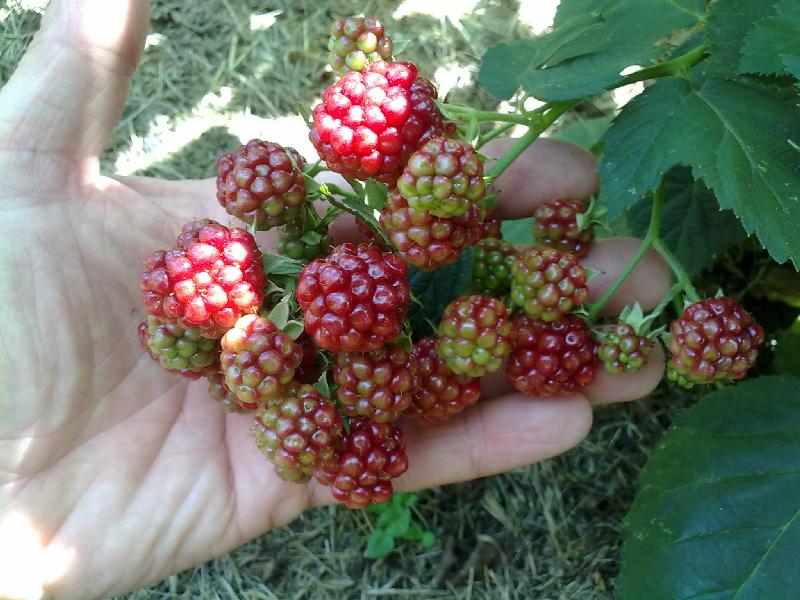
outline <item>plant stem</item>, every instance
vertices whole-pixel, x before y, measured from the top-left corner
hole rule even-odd
[[[700,296],[694,287],[680,262],[662,240],[658,239],[653,242],[654,249],[658,252],[667,263],[674,274],[689,300],[694,303],[700,300]]]
[[[486,176],[493,179],[497,177],[501,174],[554,122],[562,115],[573,107],[577,102],[569,102],[557,103],[553,104],[549,111],[534,120],[526,119],[529,125],[528,131],[522,136],[515,143],[503,156],[493,163],[490,169],[486,172]]]
[[[505,123],[478,137],[475,147],[475,150],[479,149],[487,143],[497,137],[502,135],[514,127],[515,123]]]
[[[641,81],[660,77],[671,76],[683,76],[694,66],[703,60],[708,54],[708,45],[702,45],[680,56],[663,63],[654,65],[644,68],[625,77],[617,83],[606,89],[613,89]]]
[[[480,122],[489,121],[504,122],[516,124],[527,125],[531,125],[531,119],[523,115],[514,113],[503,113],[491,111],[476,111],[470,115]]]

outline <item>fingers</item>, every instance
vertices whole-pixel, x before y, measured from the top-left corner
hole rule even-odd
[[[0,94],[0,150],[4,146],[12,150],[42,150],[66,154],[75,159],[95,157],[102,151],[121,112],[147,29],[148,0],[53,0],[43,20],[42,27],[11,79]]]
[[[645,256],[601,311],[602,315],[617,315],[627,305],[638,301],[644,310],[653,309],[671,286],[671,273],[666,263],[656,252],[651,250]],[[589,284],[589,303],[597,301],[619,277],[635,254],[641,241],[634,238],[610,238],[595,241],[586,257],[580,261],[583,265],[594,270],[595,274]]]
[[[658,384],[662,378],[665,364],[664,351],[660,343],[656,342],[645,364],[639,372],[632,374],[609,374],[602,365],[598,369],[597,375],[594,382],[581,391],[593,404],[607,404],[619,402],[626,402],[642,398],[650,393]]]
[[[535,142],[499,176],[492,186],[497,193],[497,211],[502,219],[514,219],[531,216],[535,207],[548,200],[567,199],[584,199],[596,193],[599,187],[599,175],[597,171],[595,158],[588,152],[572,144],[542,137]],[[503,154],[516,140],[506,138],[488,143],[481,151],[489,156],[497,158]]]
[[[587,435],[592,423],[592,411],[585,398],[578,395],[552,400],[534,399],[515,393],[490,401],[483,401],[447,423],[436,427],[426,427],[410,423],[402,426],[406,434],[410,468],[407,473],[397,480],[396,487],[401,490],[413,490],[491,475],[536,462],[563,453],[576,445]]]

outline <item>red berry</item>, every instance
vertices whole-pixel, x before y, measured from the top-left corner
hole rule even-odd
[[[276,472],[281,479],[302,483],[310,479],[316,467],[333,459],[335,446],[340,443],[343,426],[342,419],[329,399],[322,396],[310,385],[292,384],[277,400],[258,412],[251,428],[252,433],[259,448],[276,467]]]
[[[362,71],[366,66],[379,60],[389,60],[392,55],[392,39],[385,35],[383,23],[375,17],[353,17],[337,20],[333,25],[328,43],[329,57],[329,62],[334,71],[342,72],[351,71]]]
[[[231,152],[222,154],[217,161],[217,199],[228,213],[248,223],[255,223],[258,228],[265,229],[284,224],[299,217],[306,199],[306,189],[303,173],[304,161],[294,148],[285,148],[277,144],[254,139]]]
[[[582,305],[588,299],[587,278],[586,271],[574,255],[549,248],[533,247],[520,254],[512,265],[511,298],[513,303],[523,308],[527,315],[546,321],[552,321]]]
[[[350,71],[324,92],[322,101],[313,111],[314,125],[309,134],[310,140],[330,169],[345,176],[360,179],[375,178],[391,186],[395,183],[412,152],[430,138],[441,134],[443,129],[441,115],[435,104],[436,90],[430,82],[418,76],[418,69],[411,63],[394,63],[379,61],[366,67],[363,72]]]
[[[456,374],[477,377],[498,370],[511,349],[509,338],[511,331],[511,322],[507,316],[507,310],[502,302],[494,298],[476,295],[458,297],[447,306],[439,324],[436,348],[437,354],[443,358],[450,369]]]
[[[182,245],[168,251],[158,250],[145,259],[145,269],[140,278],[140,286],[147,312],[162,321],[175,322],[186,328],[198,328],[206,338],[219,338],[231,327],[241,315],[256,312],[262,301],[265,280],[261,255],[251,234],[241,229],[229,229],[211,220],[194,231],[193,224],[187,225],[179,238]]]
[[[330,485],[333,497],[351,509],[362,508],[387,501],[393,493],[392,479],[401,476],[408,468],[408,458],[405,452],[405,439],[400,429],[387,423],[380,424],[364,419],[355,419],[350,421],[350,432],[344,436],[342,444],[331,460],[321,465],[315,472],[316,479],[326,485]]]
[[[321,368],[319,362],[319,351],[308,334],[304,331],[295,341],[300,348],[302,353],[302,358],[300,364],[296,370],[294,379],[298,382],[308,384],[313,384],[317,382],[321,374]]]
[[[428,425],[440,424],[477,402],[480,396],[480,379],[454,374],[435,351],[435,338],[425,338],[414,344],[413,353],[419,364],[419,388],[407,413],[417,420]]]
[[[248,410],[271,401],[281,395],[285,387],[292,381],[295,371],[302,359],[302,351],[292,338],[278,329],[272,321],[255,315],[247,315],[240,318],[221,340],[222,351],[220,359],[227,386],[235,393],[241,406]]]
[[[345,352],[367,352],[377,350],[398,338],[402,332],[402,322],[408,308],[410,297],[407,266],[394,254],[382,251],[373,245],[361,245],[356,248],[353,244],[346,243],[335,247],[328,257],[312,261],[300,274],[295,293],[297,300],[304,312],[305,329],[313,338],[318,347],[336,353]]]
[[[551,322],[545,322],[520,314],[512,322],[512,349],[507,367],[507,373],[513,385],[525,394],[536,397],[546,397],[577,391],[594,381],[599,362],[596,355],[597,345],[587,324],[575,315],[565,315]]]
[[[228,387],[225,382],[223,374],[217,369],[215,372],[207,374],[206,377],[209,383],[209,393],[213,399],[221,403],[226,412],[237,413],[242,413],[246,411],[238,402],[236,396]]]
[[[672,354],[668,364],[670,378],[689,388],[692,384],[704,384],[741,379],[755,363],[759,349],[764,341],[764,331],[746,310],[728,296],[699,301],[688,306],[681,317],[671,322],[668,348]]]
[[[584,212],[587,208],[583,202],[576,200],[556,200],[541,204],[535,209],[532,233],[537,244],[553,248],[562,252],[570,252],[579,257],[586,256],[594,238],[594,233],[591,228],[581,229],[577,222],[577,215]]]
[[[485,218],[482,227],[481,239],[486,238],[502,239],[502,230],[501,221],[495,209],[491,208],[486,210]]]
[[[483,238],[476,244],[475,257],[472,278],[472,289],[479,294],[501,296],[509,292],[511,280],[511,268],[517,255],[516,248],[511,244],[501,239],[493,238]]]
[[[645,336],[637,336],[633,326],[627,323],[616,323],[603,336],[598,351],[598,356],[608,372],[614,374],[638,372],[645,363],[654,344],[653,340]]]
[[[432,271],[444,265],[456,262],[460,254],[464,248],[477,242],[480,236],[482,216],[480,207],[472,203],[464,215],[453,218],[442,218],[411,209],[406,201],[397,190],[391,190],[386,207],[381,211],[380,224],[403,260],[423,271]]]
[[[471,204],[477,204],[485,197],[486,185],[483,177],[484,173],[483,162],[471,145],[461,140],[438,137],[427,142],[409,158],[404,170],[397,182],[398,189],[413,210],[430,213],[435,216],[448,218],[464,215]]]
[[[220,349],[218,341],[202,337],[200,329],[187,329],[173,323],[161,321],[149,315],[147,321],[140,324],[139,334],[140,340],[151,356],[155,360],[167,371],[178,373],[188,378],[195,379],[202,375],[210,365],[218,365]]]
[[[342,412],[349,417],[365,417],[379,423],[394,421],[408,409],[417,386],[416,378],[418,367],[417,359],[404,349],[396,345],[386,347],[376,351],[367,353],[342,353],[337,356],[334,371],[334,378],[337,385],[337,398]]]

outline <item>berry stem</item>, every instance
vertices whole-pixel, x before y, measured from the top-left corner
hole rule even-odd
[[[503,156],[493,163],[486,173],[486,176],[492,180],[496,179],[502,173],[551,125],[562,115],[569,110],[574,107],[577,102],[569,101],[570,102],[554,103],[546,113],[539,115],[534,119],[526,119],[529,126],[528,131],[521,137],[517,141]]]
[[[502,135],[514,127],[515,123],[505,123],[478,137],[478,139],[475,144],[475,150],[479,149],[490,141]]]
[[[489,121],[498,122],[502,122],[514,124],[519,124],[529,126],[531,125],[531,119],[524,115],[513,113],[503,113],[491,111],[475,111],[471,116],[475,118],[479,122]]]
[[[691,282],[689,277],[678,259],[661,239],[656,239],[653,244],[654,248],[668,264],[675,275],[680,285],[686,294],[686,298],[693,303],[700,301],[701,298]]]
[[[689,70],[708,56],[708,45],[702,45],[680,56],[665,62],[647,67],[626,76],[617,83],[606,89],[614,89],[645,80],[669,76],[676,76],[685,77]]]

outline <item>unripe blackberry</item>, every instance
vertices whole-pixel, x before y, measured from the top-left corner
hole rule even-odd
[[[343,428],[342,419],[331,402],[310,385],[292,384],[279,398],[258,412],[251,428],[252,433],[259,448],[275,466],[277,475],[284,480],[302,483],[310,479],[316,467],[333,459],[335,448],[340,442]]]
[[[333,25],[328,43],[329,57],[329,62],[334,71],[340,72],[353,71],[362,71],[366,66],[379,60],[387,61],[391,59],[392,53],[392,41],[390,37],[385,35],[383,23],[375,17],[350,17],[338,20]]]
[[[581,229],[577,222],[577,215],[586,211],[586,205],[578,200],[556,200],[543,203],[535,209],[532,233],[537,244],[553,248],[562,252],[569,252],[578,257],[586,256],[594,238],[594,233],[591,228]]]
[[[391,190],[386,207],[381,211],[380,224],[403,260],[423,271],[432,271],[442,266],[456,262],[464,248],[477,242],[480,236],[482,216],[480,207],[472,203],[464,215],[453,218],[442,218],[411,209],[397,190]]]
[[[507,367],[507,373],[513,385],[525,394],[536,397],[547,397],[579,390],[594,381],[599,361],[596,354],[597,345],[587,324],[575,315],[564,315],[553,321],[547,322],[531,318],[525,315],[519,315],[513,319],[511,340],[512,348]]]
[[[264,404],[279,397],[287,385],[292,381],[295,371],[302,359],[302,351],[292,338],[278,329],[272,321],[256,315],[248,315],[239,319],[233,328],[229,330],[221,340],[222,350],[220,358],[227,386],[235,393],[241,405],[247,409]]]
[[[302,238],[308,237],[303,230],[302,219],[288,223],[280,228],[277,243],[277,249],[280,254],[296,260],[309,261],[325,255],[329,253],[332,244],[330,236],[326,232],[318,235],[320,239],[309,242]]]
[[[755,363],[759,349],[764,340],[764,332],[749,313],[729,296],[698,301],[686,307],[682,316],[671,323],[668,348],[672,354],[668,364],[668,376],[675,381],[687,387],[691,384],[708,384],[720,381],[740,380]]]
[[[228,213],[250,224],[254,221],[257,228],[265,229],[284,224],[296,219],[301,215],[306,199],[306,188],[303,174],[304,160],[295,149],[255,139],[231,152],[222,154],[217,161],[217,199]]]
[[[464,215],[471,204],[479,204],[485,196],[486,186],[484,180],[483,162],[471,145],[461,140],[438,137],[427,142],[410,157],[397,183],[398,190],[408,203],[409,207],[420,212],[426,212],[438,217],[450,218]]]
[[[532,247],[518,255],[512,266],[511,295],[512,302],[523,309],[527,315],[546,321],[552,321],[582,305],[588,299],[587,277],[586,272],[574,255],[549,248]]]
[[[301,271],[295,292],[298,303],[304,312],[305,331],[312,336],[317,346],[335,353],[375,351],[392,342],[401,335],[410,297],[407,266],[395,254],[383,251],[372,245],[354,245],[347,243],[335,247],[327,257],[313,261]]]
[[[390,186],[395,184],[411,154],[428,139],[443,133],[441,114],[435,104],[436,90],[430,82],[419,77],[417,67],[410,63],[393,63],[378,61],[366,67],[362,73],[351,71],[324,91],[322,102],[313,110],[314,125],[309,134],[309,138],[328,168],[345,176],[365,180],[372,177]]]
[[[245,412],[245,408],[240,405],[236,396],[228,387],[225,382],[223,374],[218,370],[205,376],[209,383],[209,393],[212,398],[220,403],[226,412],[237,413],[241,413]],[[253,405],[251,410],[257,409],[257,405]]]
[[[218,362],[220,349],[218,340],[203,338],[199,329],[186,329],[177,324],[161,321],[152,316],[148,316],[147,322],[140,325],[140,339],[152,358],[158,362],[162,368],[170,372],[178,373],[189,378],[195,379],[202,375],[207,367]]]
[[[333,497],[351,509],[362,508],[387,501],[393,493],[392,479],[401,476],[408,468],[408,458],[405,452],[405,439],[400,429],[387,423],[380,424],[364,419],[352,419],[350,423],[350,432],[344,435],[342,443],[331,460],[320,465],[315,472],[316,479],[326,485],[330,485]]]
[[[444,359],[448,367],[456,374],[479,377],[499,369],[511,349],[509,337],[511,333],[511,322],[507,316],[507,309],[499,300],[484,296],[473,295],[458,297],[447,306],[439,324],[436,348],[437,354]]]
[[[486,238],[491,238],[502,239],[502,223],[497,212],[494,208],[490,208],[485,211],[485,216],[482,228],[481,239]]]
[[[386,347],[376,351],[367,353],[342,353],[337,356],[334,371],[334,378],[337,385],[337,398],[342,412],[349,417],[365,417],[379,423],[394,421],[402,415],[409,407],[417,387],[417,378],[418,365],[416,357],[397,345]]]
[[[476,243],[475,258],[472,277],[472,288],[476,293],[499,297],[509,292],[511,281],[511,268],[515,259],[517,252],[513,245],[501,239],[493,238],[485,238]]]
[[[651,351],[654,344],[653,340],[645,336],[638,336],[633,326],[627,323],[617,323],[604,333],[601,343],[598,349],[598,356],[608,372],[614,374],[638,372],[645,363]]]
[[[426,338],[415,343],[413,347],[413,355],[417,358],[419,365],[418,379],[419,385],[407,414],[426,425],[434,425],[442,423],[461,412],[468,406],[475,404],[480,399],[480,380],[462,375],[456,375],[437,354],[435,349],[436,339]]]

